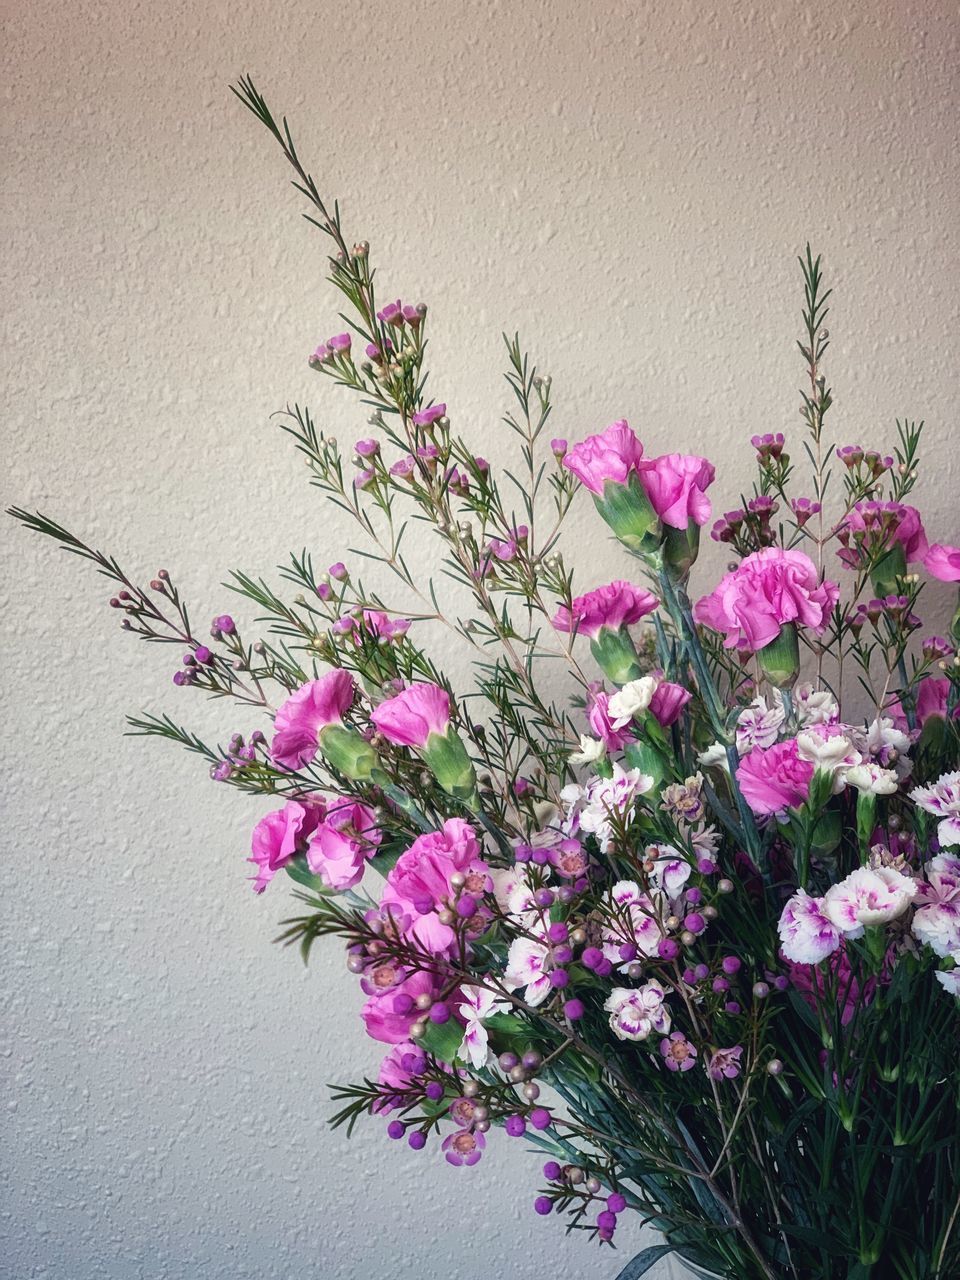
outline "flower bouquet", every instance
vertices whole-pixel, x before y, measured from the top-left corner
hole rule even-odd
[[[280,144],[316,227],[330,240],[329,277],[346,304],[346,329],[318,346],[309,364],[372,411],[368,434],[346,452],[298,405],[283,420],[324,497],[355,522],[400,594],[388,601],[342,562],[319,573],[307,551],[280,570],[294,598],[241,572],[230,583],[265,627],[256,638],[227,612],[198,633],[171,575],[162,569],[146,586],[44,515],[11,514],[94,564],[118,586],[111,602],[128,632],[184,651],[173,679],[183,694],[232,698],[250,717],[244,732],[215,748],[168,716],[131,718],[132,732],[174,740],[204,758],[216,782],[274,801],[251,835],[252,888],[260,894],[284,871],[299,903],[280,936],[307,960],[317,939],[339,937],[363,994],[362,1023],[386,1051],[378,1076],[338,1087],[336,1126],[373,1116],[390,1138],[461,1167],[479,1162],[495,1131],[541,1152],[542,1173],[531,1170],[531,1211],[612,1244],[623,1214],[638,1213],[664,1237],[613,1273],[634,1280],[672,1251],[693,1268],[733,1280],[919,1280],[960,1275],[960,1106],[957,1061],[960,1003],[960,623],[949,639],[923,632],[919,598],[960,579],[960,548],[928,544],[919,512],[906,502],[917,481],[920,425],[899,422],[896,454],[826,443],[832,396],[824,375],[827,302],[819,260],[805,252],[800,446],[778,434],[757,435],[754,492],[714,521],[709,460],[677,453],[650,457],[625,420],[574,444],[544,437],[553,408],[551,383],[510,339],[506,429],[516,437],[519,467],[499,476],[454,429],[455,414],[427,393],[427,308],[378,299],[368,244],[351,244],[299,158],[288,128],[247,79],[234,91]],[[589,499],[624,551],[623,581],[582,584],[563,552],[564,523],[573,503]],[[475,656],[476,687],[457,692],[417,636],[442,626]],[[730,551],[729,571],[709,591],[689,589],[703,527]],[[403,536],[411,521],[427,522],[436,540],[439,573],[405,558]],[[796,452],[805,456],[805,495],[795,495]],[[445,606],[451,593],[470,603],[466,618]]]

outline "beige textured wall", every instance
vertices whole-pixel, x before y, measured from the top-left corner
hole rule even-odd
[[[336,326],[319,242],[298,216],[279,158],[225,89],[245,69],[291,119],[323,190],[340,195],[349,234],[370,239],[387,291],[431,304],[435,393],[485,453],[503,457],[500,328],[518,328],[554,378],[557,433],[575,437],[627,414],[654,452],[673,446],[709,453],[721,466],[717,505],[730,506],[748,474],[750,432],[795,426],[799,295],[794,256],[808,236],[822,251],[837,294],[830,323],[838,441],[891,442],[894,416],[926,417],[936,463],[920,494],[931,533],[956,540],[958,267],[957,6],[952,0],[734,4],[453,3],[434,0],[342,4],[34,0],[5,8],[3,133],[4,500],[45,508],[144,575],[168,564],[203,618],[231,606],[219,583],[231,565],[266,573],[294,546],[337,559],[344,544],[267,415],[290,398],[306,399],[345,440],[364,433],[355,407],[305,368],[306,353]],[[341,1278],[613,1277],[619,1263],[530,1215],[536,1159],[501,1141],[471,1176],[400,1149],[369,1124],[352,1143],[325,1131],[325,1084],[372,1068],[377,1054],[355,1023],[359,996],[332,947],[308,971],[270,944],[287,890],[254,899],[243,877],[251,810],[178,754],[120,737],[125,710],[166,710],[222,737],[253,722],[170,686],[171,654],[125,641],[92,573],[9,525],[2,532],[4,863],[4,1160],[0,1271],[11,1278]],[[625,569],[584,502],[575,527],[590,585]]]

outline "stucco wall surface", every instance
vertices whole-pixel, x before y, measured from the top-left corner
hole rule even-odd
[[[370,239],[385,295],[430,304],[433,392],[487,457],[506,458],[500,331],[518,329],[554,382],[554,433],[574,438],[627,415],[653,453],[680,447],[718,462],[717,507],[729,508],[749,478],[751,432],[794,428],[797,418],[798,250],[811,238],[836,289],[828,371],[836,391],[835,440],[891,445],[897,415],[927,419],[930,469],[918,495],[932,536],[956,540],[958,267],[957,4],[854,0],[843,3],[459,3],[425,0],[331,4],[32,0],[3,6],[3,500],[43,508],[146,578],[169,566],[201,619],[229,609],[254,622],[220,585],[231,566],[269,575],[290,549],[308,546],[322,563],[345,557],[353,536],[324,509],[269,414],[298,399],[345,441],[366,434],[361,411],[306,368],[306,353],[338,327],[319,237],[301,220],[278,153],[226,90],[229,79],[250,70],[276,108],[287,112],[322,191],[339,196],[349,237]],[[626,1226],[619,1260],[531,1215],[537,1159],[502,1139],[471,1174],[385,1141],[380,1124],[363,1124],[352,1142],[327,1130],[327,1083],[371,1072],[379,1055],[356,1023],[360,997],[336,947],[321,947],[309,971],[270,942],[289,904],[284,884],[256,900],[244,861],[255,810],[172,749],[121,737],[125,711],[167,711],[215,738],[257,727],[249,715],[172,688],[175,653],[126,640],[89,568],[7,524],[2,533],[3,752],[3,1159],[0,1274],[19,1280],[307,1280],[481,1280],[486,1276],[612,1278],[641,1236]],[[584,501],[571,525],[587,588],[628,568]],[[436,656],[465,679],[467,656],[438,641]],[[707,586],[724,558],[709,546],[696,581]],[[423,541],[408,550],[424,564],[435,553]]]

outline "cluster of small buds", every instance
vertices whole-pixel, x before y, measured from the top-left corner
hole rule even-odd
[[[382,348],[375,343],[368,343],[365,349],[365,353],[369,361],[379,365],[383,363],[385,357],[390,357],[395,351],[392,341],[388,338],[384,340]]]
[[[799,497],[791,499],[791,505],[798,528],[803,528],[810,519],[822,512],[822,505],[818,502],[814,501],[807,497]]]
[[[541,1216],[549,1216],[554,1208],[555,1200],[568,1198],[572,1190],[588,1204],[602,1195],[603,1185],[598,1177],[589,1174],[581,1167],[573,1164],[561,1165],[556,1160],[548,1160],[543,1167],[544,1177],[559,1188],[559,1194],[538,1196],[533,1203],[534,1212]],[[597,1215],[596,1226],[598,1237],[607,1242],[612,1241],[617,1225],[618,1216],[627,1209],[626,1197],[619,1192],[615,1191],[607,1195],[604,1206]]]
[[[906,627],[912,630],[921,625],[921,620],[911,610],[911,598],[902,594],[890,594],[882,598],[874,598],[866,603],[858,605],[854,614],[847,619],[847,624],[857,636],[867,623],[876,628],[884,618],[898,628]]]
[[[213,620],[211,624],[210,633],[213,638],[218,640],[225,636],[231,636],[235,635],[237,630],[235,621],[231,615],[227,614],[217,615]]]
[[[256,762],[259,750],[266,750],[266,739],[261,731],[257,730],[252,733],[247,741],[238,733],[231,737],[226,754],[226,758],[210,769],[210,777],[216,781],[228,781],[236,771]]]
[[[769,524],[780,507],[775,500],[767,495],[759,495],[749,500],[746,510],[738,509],[726,512],[712,525],[711,536],[714,541],[733,544],[740,550],[746,551],[772,545],[776,542],[776,536]]]
[[[402,328],[405,324],[415,331],[419,328],[427,312],[426,304],[410,305],[404,305],[398,298],[377,312],[377,318],[381,323],[398,329]]]
[[[182,661],[183,666],[173,674],[173,683],[179,687],[195,684],[202,672],[203,668],[212,666],[216,660],[216,656],[208,646],[199,645],[193,650],[183,655]]]
[[[321,342],[309,358],[308,363],[311,368],[318,368],[322,366],[332,364],[338,359],[348,359],[353,341],[350,333],[344,332]]]
[[[892,469],[894,465],[894,459],[889,456],[884,456],[874,450],[864,450],[861,446],[851,445],[847,445],[836,448],[836,455],[849,471],[857,471],[862,465],[866,471],[874,480],[878,479],[886,472]]]
[[[784,434],[778,432],[751,436],[751,444],[757,452],[757,459],[762,467],[768,467],[774,461],[781,459],[785,440]]]

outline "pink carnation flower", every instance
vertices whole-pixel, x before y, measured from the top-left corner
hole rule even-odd
[[[324,810],[323,802],[318,798],[317,803],[305,804],[291,800],[282,809],[269,813],[255,826],[251,840],[251,860],[259,869],[253,881],[254,891],[261,894],[277,872],[291,861],[323,818]]]
[[[652,593],[620,580],[573,599],[571,609],[561,605],[551,622],[558,631],[579,633],[593,639],[604,629],[616,630],[635,624],[658,607],[659,601]]]
[[[692,693],[681,685],[668,681],[660,681],[651,699],[649,709],[662,727],[669,727],[678,720],[684,708],[692,697]]]
[[[355,684],[350,672],[337,668],[318,679],[305,684],[281,704],[275,715],[274,725],[275,733],[271,747],[271,756],[278,768],[294,770],[304,767],[314,760],[319,751],[319,734],[326,727],[340,724],[354,697]]]
[[[787,809],[801,807],[809,796],[809,786],[814,774],[814,765],[800,757],[796,740],[790,739],[766,749],[756,748],[740,761],[736,774],[741,792],[753,812],[761,816],[783,813]]]
[[[912,922],[913,933],[922,942],[927,944],[941,957],[953,955],[960,950],[960,859],[950,854],[939,854],[925,865],[925,879],[918,882],[916,900],[919,904]]]
[[[725,576],[714,591],[697,602],[694,608],[694,619],[718,632],[726,632],[725,646],[756,652],[775,640],[784,624],[795,623],[811,628],[819,634],[824,630],[839,595],[839,585],[829,581],[819,582],[816,567],[806,555],[799,551],[768,547],[747,556],[735,570]]]
[[[960,548],[944,544],[933,544],[929,548],[924,559],[924,565],[928,573],[940,580],[946,582],[960,582]]]
[[[839,930],[823,911],[823,899],[812,897],[801,888],[785,905],[778,924],[778,933],[781,940],[781,952],[786,959],[796,964],[813,965],[827,958],[840,946],[841,938]]]
[[[562,465],[572,472],[595,495],[602,497],[606,481],[624,486],[632,473],[638,471],[643,452],[642,445],[625,420],[619,420],[599,434],[591,436],[569,449],[562,459]]]
[[[948,699],[951,685],[948,679],[928,675],[919,682],[916,693],[916,721],[921,728],[931,716],[946,719],[948,712]],[[905,734],[908,730],[908,721],[900,699],[896,697],[883,712],[891,717],[896,728]],[[954,718],[960,717],[960,705],[953,710]]]
[[[416,683],[395,696],[381,703],[373,712],[371,718],[377,730],[392,743],[419,749],[425,747],[431,735],[445,735],[450,719],[450,698],[445,690],[432,683]]]
[[[340,891],[353,887],[362,878],[367,859],[375,854],[381,839],[374,810],[363,804],[344,799],[334,803],[311,837],[307,849],[307,861],[310,871],[319,876],[329,888]]]
[[[910,793],[910,797],[919,808],[939,818],[938,837],[941,845],[960,845],[960,770],[942,775],[933,785],[917,787]]]
[[[640,463],[640,479],[653,508],[664,524],[686,531],[691,520],[700,527],[710,519],[712,508],[705,491],[715,478],[715,469],[709,461],[701,457],[678,454],[668,454]]]
[[[456,896],[450,878],[457,871],[466,877],[462,892],[480,898],[491,885],[489,868],[480,855],[480,847],[473,828],[460,818],[446,820],[442,830],[422,835],[400,857],[387,876],[387,885],[381,899],[381,908],[389,912],[418,944],[433,955],[444,955],[456,944],[454,929],[440,921],[439,912]],[[479,932],[486,923],[481,912],[473,932]]]

